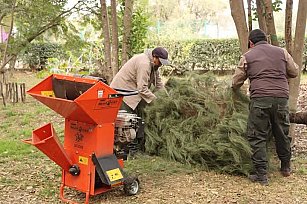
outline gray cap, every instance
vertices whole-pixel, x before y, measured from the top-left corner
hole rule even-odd
[[[159,58],[160,63],[163,65],[168,65],[171,63],[168,60],[168,52],[162,47],[157,47],[152,51],[152,55]]]

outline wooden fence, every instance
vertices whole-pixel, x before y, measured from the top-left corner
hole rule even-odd
[[[26,98],[25,83],[4,83],[0,82],[0,99],[5,107],[8,102],[9,102],[14,104],[19,102],[23,102],[24,103]]]

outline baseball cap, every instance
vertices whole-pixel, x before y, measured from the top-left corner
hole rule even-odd
[[[251,31],[249,35],[249,40],[253,42],[254,43],[256,43],[260,41],[267,41],[267,38],[265,32],[260,29],[255,29]]]
[[[157,47],[152,51],[152,55],[158,57],[161,64],[164,65],[168,65],[171,63],[168,60],[168,52],[162,47]]]

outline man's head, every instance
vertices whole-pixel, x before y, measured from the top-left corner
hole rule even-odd
[[[265,32],[260,29],[255,29],[251,31],[249,35],[249,45],[251,44],[253,45],[260,41],[267,41],[267,38]],[[252,47],[251,45],[250,47]]]
[[[160,47],[155,47],[157,48],[153,49],[152,54],[153,58],[153,62],[155,66],[160,67],[162,65],[168,65],[171,63],[168,60],[168,53],[164,48]]]

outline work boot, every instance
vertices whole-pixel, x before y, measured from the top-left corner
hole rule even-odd
[[[262,175],[255,173],[257,174],[252,174],[248,176],[249,180],[253,181],[251,182],[256,182],[261,184],[262,185],[268,185],[268,178],[266,174]]]
[[[281,166],[280,171],[283,176],[286,177],[290,176],[291,174],[290,162],[281,162]]]

